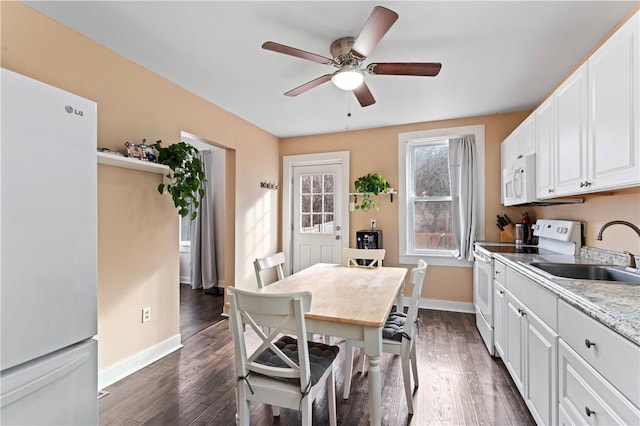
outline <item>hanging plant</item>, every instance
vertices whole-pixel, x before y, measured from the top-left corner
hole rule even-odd
[[[185,217],[192,209],[191,220],[195,219],[197,215],[197,209],[205,192],[203,185],[206,180],[203,165],[201,161],[197,156],[198,150],[191,145],[182,141],[165,147],[161,147],[161,139],[152,145],[158,150],[158,163],[166,165],[173,171],[167,176],[169,183],[162,183],[158,186],[158,190],[162,195],[165,191],[171,194],[174,204],[178,211],[181,217]]]
[[[365,176],[361,176],[354,181],[355,191],[363,194],[361,203],[357,205],[357,197],[356,201],[355,209],[359,209],[365,212],[369,211],[371,207],[378,209],[376,201],[371,196],[387,192],[389,185],[387,180],[378,173],[370,173]]]

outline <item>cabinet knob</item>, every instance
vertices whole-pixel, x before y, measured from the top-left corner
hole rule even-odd
[[[580,188],[582,188],[586,186],[585,182],[580,182]]]
[[[503,290],[499,290],[499,294],[502,295],[504,295],[504,291]]]
[[[523,309],[519,308],[518,307],[518,312],[520,315],[521,316],[526,316],[527,314]]]
[[[500,271],[495,271],[495,274],[498,275],[500,274]]]
[[[589,417],[596,414],[596,412],[592,410],[587,406],[585,406],[585,412],[587,416],[588,417]]]
[[[517,157],[518,159],[522,159],[523,157],[523,155],[518,155]]]
[[[592,184],[592,183],[588,181],[585,181],[585,187],[593,185]]]
[[[548,189],[548,193],[552,193],[555,191],[552,189]]]
[[[593,345],[595,348],[596,344],[596,343],[589,340],[590,339],[585,339],[585,345],[587,348],[591,348]]]

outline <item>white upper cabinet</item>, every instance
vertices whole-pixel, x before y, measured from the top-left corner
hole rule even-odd
[[[638,12],[613,35],[544,102],[533,112],[535,127],[536,178],[537,197],[542,199],[636,186],[640,185],[640,12]]]
[[[534,114],[532,114],[520,124],[502,144],[501,148],[502,156],[502,168],[514,167],[525,155],[535,154],[534,127]]]
[[[555,105],[554,98],[550,96],[535,112],[535,117],[536,165],[536,194],[538,198],[550,198],[555,196],[554,190],[555,186],[554,166],[555,162],[554,148],[555,146]]]
[[[589,168],[588,191],[640,185],[640,80],[640,11],[626,23],[588,59],[589,89],[588,170]]]
[[[556,106],[555,169],[555,196],[576,194],[588,189],[587,162],[587,64],[584,64],[561,85],[554,94]]]

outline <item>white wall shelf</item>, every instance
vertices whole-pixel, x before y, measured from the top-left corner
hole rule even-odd
[[[165,165],[143,161],[121,156],[101,152],[97,152],[97,160],[98,164],[101,164],[130,169],[153,173],[166,174],[170,173],[170,168]]]
[[[393,196],[398,193],[395,190],[391,192],[380,193],[376,195],[379,195],[377,196],[390,195],[390,202],[393,202]],[[357,196],[360,196],[365,194],[363,193],[349,193],[349,196],[353,196],[354,198],[354,202],[357,202]],[[369,193],[369,194],[374,195],[373,193]]]

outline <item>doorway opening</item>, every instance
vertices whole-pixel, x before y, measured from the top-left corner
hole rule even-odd
[[[226,182],[227,170],[226,172],[227,153],[225,149],[217,146],[212,142],[182,131],[181,140],[193,146],[200,152],[205,163],[207,194],[200,203],[209,210],[204,214],[200,211],[198,216],[193,222],[190,215],[180,218],[179,222],[180,308],[180,324],[181,334],[184,340],[222,319],[224,301],[225,271],[225,258]]]

